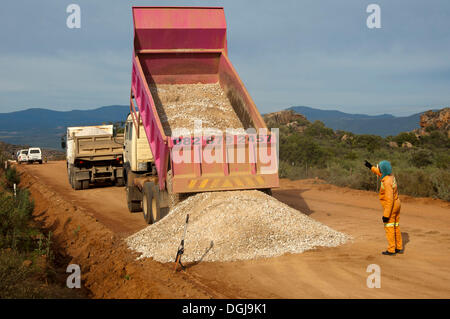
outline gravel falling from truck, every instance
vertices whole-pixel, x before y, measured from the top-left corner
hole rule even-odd
[[[220,131],[224,132],[229,128],[235,133],[244,133],[244,128],[242,122],[238,117],[229,101],[219,83],[205,84],[199,83],[197,84],[166,84],[150,85],[150,89],[153,96],[158,114],[166,136],[177,136],[190,134],[194,134],[194,121],[198,120],[202,120],[203,133]]]
[[[150,257],[161,262],[173,262],[182,236],[187,212],[190,216],[185,241],[185,252],[183,256],[183,261],[191,262],[198,261],[230,261],[254,259],[264,257],[273,257],[289,253],[300,253],[320,246],[333,247],[343,244],[351,238],[347,235],[336,231],[321,223],[314,220],[300,212],[259,191],[252,190],[248,191],[235,191],[200,193],[190,197],[176,206],[167,216],[157,223],[149,226],[126,239],[130,248],[143,254],[138,258]]]

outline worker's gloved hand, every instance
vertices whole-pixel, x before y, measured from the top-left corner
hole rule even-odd
[[[383,223],[388,223],[389,219],[388,217],[384,217],[383,215],[382,219]]]
[[[365,166],[369,168],[370,170],[372,168],[372,164],[370,163],[366,160],[365,161]]]

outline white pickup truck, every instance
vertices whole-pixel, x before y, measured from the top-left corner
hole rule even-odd
[[[32,163],[37,162],[40,164],[42,164],[42,153],[40,148],[36,147],[33,147],[28,149],[28,163]]]
[[[19,164],[28,162],[28,149],[22,149],[17,152],[17,161]]]

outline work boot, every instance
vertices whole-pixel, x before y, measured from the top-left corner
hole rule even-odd
[[[396,251],[395,252],[399,254],[403,254],[404,253],[404,249],[396,249]]]
[[[393,253],[388,251],[386,251],[382,252],[383,255],[387,255],[392,256],[396,254],[397,253]]]

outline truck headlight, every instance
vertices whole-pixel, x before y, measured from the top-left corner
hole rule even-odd
[[[138,171],[145,171],[147,170],[147,166],[148,166],[146,162],[139,162],[138,165]]]

